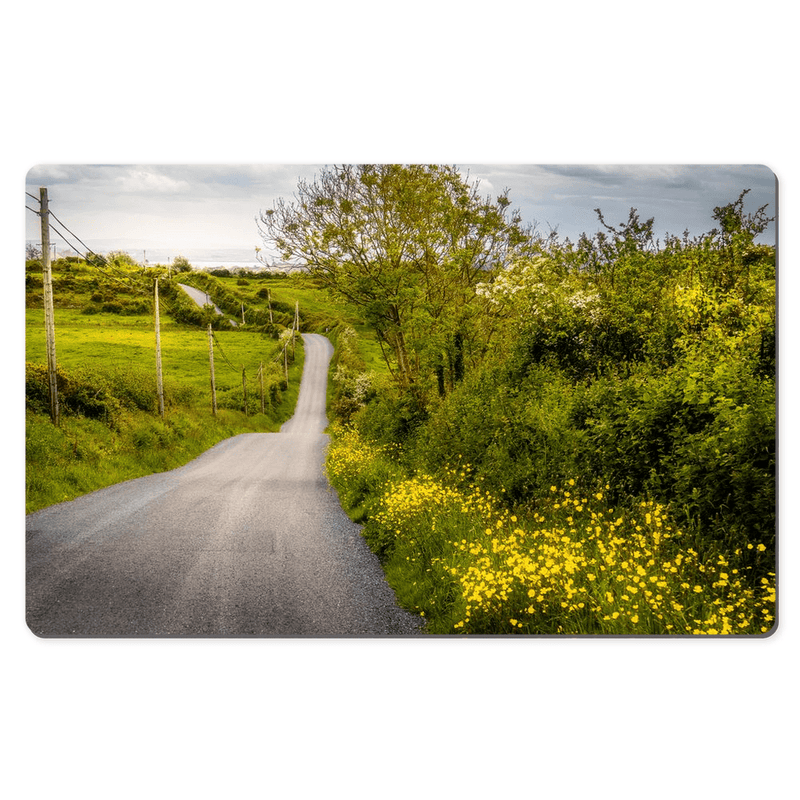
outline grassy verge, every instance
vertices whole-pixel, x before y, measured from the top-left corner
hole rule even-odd
[[[645,499],[629,502],[625,508],[609,508],[603,487],[587,490],[570,481],[563,487],[554,487],[523,514],[510,509],[501,496],[490,494],[466,464],[437,476],[405,474],[389,448],[370,445],[351,430],[335,429],[327,463],[329,477],[352,514],[364,521],[364,536],[382,561],[387,578],[404,608],[426,617],[430,633],[613,635],[674,634],[766,634],[773,628],[775,613],[775,575],[758,561],[766,546],[754,543],[730,553],[694,548],[691,534],[678,530],[665,507]]]

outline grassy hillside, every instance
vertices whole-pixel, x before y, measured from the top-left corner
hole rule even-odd
[[[162,282],[160,318],[165,410],[163,421],[158,413],[153,306],[147,287],[137,270],[121,268],[112,277],[82,261],[61,259],[53,265],[61,425],[56,428],[49,418],[41,266],[29,261],[26,277],[26,512],[124,480],[179,466],[226,437],[248,431],[274,431],[291,416],[296,401],[303,362],[302,340],[298,339],[285,379],[278,338],[285,327],[280,321],[267,328],[233,328],[215,320],[214,352],[218,414],[212,416],[208,334],[199,313],[169,279]],[[262,414],[259,371],[263,362],[264,410]],[[247,407],[244,402],[243,369],[247,387]]]
[[[287,351],[288,381],[284,373],[282,346],[299,303],[300,331],[327,333],[335,345],[334,372],[342,354],[338,342],[340,330],[366,331],[357,314],[344,304],[335,302],[306,276],[244,275],[218,271],[214,275],[191,271],[170,275],[164,267],[145,272],[124,254],[113,254],[108,265],[93,265],[76,258],[60,259],[53,264],[56,341],[61,419],[58,428],[49,419],[41,264],[33,260],[26,266],[26,513],[125,480],[182,465],[226,437],[249,431],[276,431],[293,413],[304,363],[301,337]],[[159,276],[160,326],[165,413],[163,421],[158,410],[152,285],[155,274]],[[199,309],[176,284],[183,283],[204,289],[225,314],[221,317]],[[358,355],[358,369],[385,370],[377,346],[368,346],[366,337]],[[212,322],[217,412],[212,416],[207,323]],[[332,380],[328,396],[333,404],[339,401],[346,388]],[[261,407],[260,369],[263,376],[264,411]]]

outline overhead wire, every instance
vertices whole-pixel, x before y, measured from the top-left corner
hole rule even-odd
[[[113,262],[109,262],[103,255],[96,253],[84,242],[64,223],[58,217],[49,207],[48,216],[53,218],[66,232],[81,244],[87,254],[93,255],[92,265],[108,279],[124,287],[135,290],[138,294],[150,295],[143,287],[131,281],[128,275],[116,267]],[[238,374],[240,371],[230,360],[222,347],[218,338],[212,331],[212,338],[223,360],[230,369]],[[48,221],[50,229],[66,243],[69,248],[79,252],[78,248],[61,233],[52,221]],[[277,362],[282,356],[288,346],[288,341],[284,347],[272,360]],[[125,277],[117,277],[101,267],[100,262],[111,270],[116,271],[117,275]],[[41,212],[25,205],[27,209],[41,217]],[[167,308],[171,308],[171,302],[161,300]],[[26,191],[26,195],[34,200],[40,200]],[[86,256],[82,256],[87,260]]]
[[[143,287],[131,281],[128,275],[117,268],[102,255],[95,252],[72,231],[49,207],[48,210],[48,223],[51,230],[57,235],[73,250],[80,253],[79,249],[60,231],[52,221],[53,219],[60,226],[82,246],[87,254],[91,254],[93,265],[107,278],[121,285],[131,288],[138,294],[145,295],[149,294]],[[118,277],[112,275],[101,267],[100,262],[109,269],[116,271]],[[35,200],[40,200],[27,192],[27,196]],[[42,212],[29,209],[40,216]],[[83,259],[88,260],[85,254]]]
[[[93,266],[108,279],[141,295],[147,295],[148,293],[142,286],[132,282],[128,276],[120,270],[116,270],[117,274],[116,276],[101,267],[97,261],[93,259]],[[77,251],[73,243],[68,240],[51,222],[50,229],[57,235],[72,249]],[[87,252],[99,259],[108,267],[113,270],[114,266],[111,264],[102,256],[93,252],[90,248],[87,248]],[[67,229],[71,235],[75,236],[72,232]],[[84,256],[85,261],[89,259]],[[81,240],[75,237],[82,244]]]
[[[49,210],[49,214],[52,218],[81,244],[87,252],[102,259],[107,262],[105,258],[95,253],[72,231],[60,220],[52,210]]]

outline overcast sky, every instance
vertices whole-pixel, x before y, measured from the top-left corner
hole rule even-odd
[[[299,178],[313,179],[323,167],[316,165],[137,165],[115,166],[75,165],[45,165],[32,168],[26,178],[26,191],[38,198],[40,186],[47,186],[51,209],[61,222],[91,248],[101,251],[123,249],[140,258],[140,250],[163,251],[213,260],[212,251],[240,250],[254,253],[255,246],[263,246],[254,220],[259,211],[271,208],[277,197],[291,198]],[[767,203],[770,217],[776,214],[775,176],[765,166],[713,166],[457,165],[472,180],[478,180],[481,193],[495,197],[507,188],[513,208],[519,208],[525,221],[537,224],[542,233],[556,227],[560,236],[576,240],[582,232],[592,234],[600,228],[594,209],[600,207],[607,222],[616,225],[626,219],[630,208],[637,208],[642,219],[655,218],[656,235],[706,232],[713,227],[712,208],[735,200],[743,189],[751,189],[746,206],[750,212]],[[39,217],[27,211],[26,239],[40,241]],[[56,235],[51,240],[60,249],[67,246]],[[37,207],[29,197],[26,205]]]

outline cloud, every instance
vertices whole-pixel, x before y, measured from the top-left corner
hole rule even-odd
[[[183,194],[192,191],[192,184],[185,180],[176,179],[161,171],[145,168],[131,168],[117,175],[113,180],[113,186],[116,191],[128,194],[148,194],[152,193],[161,194]]]
[[[262,244],[255,222],[258,212],[271,208],[277,198],[293,199],[300,178],[312,181],[325,167],[318,164],[37,165],[29,171],[26,189],[38,197],[38,186],[49,186],[52,211],[84,240],[89,238],[142,240],[147,248],[204,246],[249,247]],[[457,167],[482,196],[496,196],[508,188],[512,207],[520,210],[525,223],[538,223],[539,229],[556,228],[575,242],[582,232],[590,235],[600,228],[594,209],[600,207],[611,225],[626,219],[630,208],[637,208],[642,219],[654,218],[659,237],[688,229],[696,235],[714,228],[713,208],[734,201],[742,189],[753,188],[745,203],[748,210],[770,202],[770,216],[775,213],[774,175],[765,167],[728,165],[536,165],[476,164]],[[37,240],[38,217],[28,214],[26,237]]]

